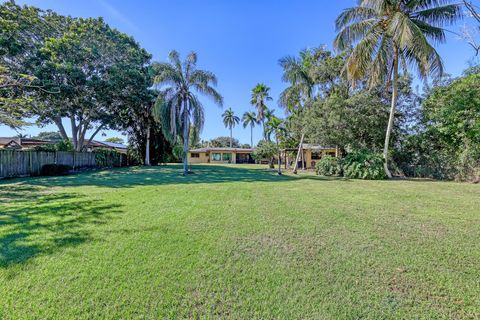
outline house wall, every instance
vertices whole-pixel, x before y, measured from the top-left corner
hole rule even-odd
[[[199,152],[199,157],[197,158],[193,158],[192,159],[191,154],[189,151],[189,154],[188,159],[189,163],[208,163],[209,161],[209,153],[205,152]]]
[[[222,164],[235,163],[236,161],[236,154],[235,152],[223,151],[211,151],[210,154],[210,163],[217,163]],[[232,159],[229,161],[231,162],[222,160],[216,161],[218,160],[212,160],[211,155],[214,153],[220,153],[221,155],[221,159],[223,159],[223,154],[230,154],[232,155]]]
[[[315,165],[318,160],[319,159],[312,159],[312,153],[313,153],[311,149],[307,149],[309,150],[304,150],[305,154],[305,157],[306,167],[310,169],[314,169],[315,167]],[[337,150],[334,148],[330,149],[325,149],[321,150],[322,156],[325,155],[330,154],[335,157],[339,156],[338,155]]]

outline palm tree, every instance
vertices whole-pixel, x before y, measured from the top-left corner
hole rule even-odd
[[[287,130],[286,129],[285,124],[283,120],[275,116],[272,116],[268,121],[266,124],[266,131],[268,135],[272,134],[272,132],[275,136],[275,139],[278,151],[278,174],[280,175],[282,174],[281,169],[281,153],[279,147],[279,140],[281,136],[285,134]]]
[[[217,84],[217,78],[212,72],[197,69],[197,55],[192,51],[182,63],[180,57],[176,50],[169,53],[169,63],[158,63],[154,66],[156,70],[155,84],[161,87],[161,91],[158,97],[156,105],[156,115],[161,120],[163,133],[171,140],[175,142],[180,135],[183,139],[183,167],[184,175],[188,175],[188,158],[190,121],[192,121],[197,130],[201,132],[204,122],[204,108],[195,93],[199,93],[209,97],[219,106],[223,106],[223,98],[214,88]]]
[[[300,57],[298,58],[294,56],[287,56],[280,59],[279,63],[283,70],[282,80],[291,84],[280,94],[279,105],[290,111],[292,111],[297,108],[302,104],[302,100],[312,99],[315,82],[312,76],[312,67],[314,58],[311,50],[305,49],[300,52]]]
[[[273,109],[266,108],[265,112],[264,113],[264,117],[267,123],[271,120],[271,119],[276,117],[274,113],[275,113],[275,109],[271,108]],[[265,124],[265,127],[264,132],[265,130],[264,138],[268,141],[270,141],[270,136],[272,132],[270,132],[269,133],[267,124]]]
[[[236,116],[232,108],[229,108],[222,114],[224,126],[230,129],[230,148],[232,148],[232,142],[233,138],[232,134],[233,128],[234,127],[240,122],[240,117]]]
[[[444,68],[440,57],[429,41],[440,43],[445,41],[445,31],[443,27],[461,17],[461,9],[459,4],[453,4],[448,0],[439,1],[425,0],[360,0],[358,6],[344,10],[335,21],[338,32],[334,45],[337,49],[342,50],[353,47],[352,51],[346,62],[344,69],[348,79],[354,85],[356,81],[368,77],[370,87],[386,82],[392,84],[392,93],[390,115],[387,128],[383,153],[385,170],[389,178],[392,176],[388,168],[388,154],[390,138],[393,126],[398,94],[399,64],[405,71],[409,68],[416,70],[422,79],[431,76],[441,76]]]
[[[258,83],[252,90],[251,100],[251,104],[257,108],[257,120],[262,123],[264,134],[264,138],[266,137],[265,130],[265,111],[267,110],[266,101],[271,101],[272,97],[269,94],[270,88],[262,83]]]
[[[243,127],[245,128],[248,126],[250,126],[251,136],[251,146],[253,149],[253,128],[258,122],[256,114],[252,111],[253,112],[245,112],[242,118],[243,123]]]

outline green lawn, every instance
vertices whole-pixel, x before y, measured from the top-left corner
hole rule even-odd
[[[129,168],[61,177],[20,179],[0,182],[0,319],[38,318],[112,319],[209,318],[263,319],[414,318],[480,318],[480,185],[422,181],[367,181],[318,178],[312,175],[278,176],[258,166],[194,166],[195,175],[183,177],[179,165],[154,168]]]

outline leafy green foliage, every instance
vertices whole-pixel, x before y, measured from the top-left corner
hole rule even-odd
[[[63,139],[61,135],[58,131],[44,131],[31,138],[35,139],[44,140],[56,141],[59,141]]]
[[[386,178],[386,173],[384,169],[384,161],[382,155],[377,153],[373,153],[366,150],[362,150],[360,151],[352,152],[347,155],[342,161],[343,175],[348,178],[358,179],[373,180],[377,180]]]
[[[73,143],[69,140],[62,140],[53,144],[39,145],[34,147],[34,150],[39,151],[53,152],[58,151],[74,151]]]
[[[395,155],[400,167],[407,175],[448,179],[476,181],[480,180],[480,73],[467,73],[467,75],[452,82],[434,87],[428,94],[423,104],[419,132],[410,136]]]
[[[220,136],[222,137],[217,137],[212,139],[208,141],[204,141],[202,144],[202,147],[217,147],[222,148],[229,147],[230,145],[230,137],[226,137]],[[232,147],[235,148],[239,148],[242,146],[241,145],[238,139],[234,138],[232,140]]]
[[[182,144],[178,143],[174,145],[172,149],[172,154],[175,160],[178,161],[183,159],[185,155],[184,149]]]
[[[335,157],[328,155],[324,155],[320,160],[316,162],[315,169],[317,175],[330,176],[341,176],[343,172],[342,169],[342,165],[341,160]]]
[[[262,140],[261,140],[256,147],[255,151],[253,152],[252,157],[256,160],[260,161],[261,160],[269,160],[271,159],[278,154],[279,150],[278,145],[270,141]]]
[[[120,167],[124,161],[125,160],[124,155],[119,153],[115,150],[102,148],[98,148],[93,151],[95,155],[95,160],[97,167],[103,168]]]
[[[119,144],[124,144],[124,140],[122,138],[116,137],[111,137],[104,140],[107,142]]]

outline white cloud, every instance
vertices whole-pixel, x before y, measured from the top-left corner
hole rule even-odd
[[[132,31],[136,31],[137,33],[141,29],[126,16],[113,6],[104,0],[99,0],[100,5],[104,8],[111,17],[119,22]]]

